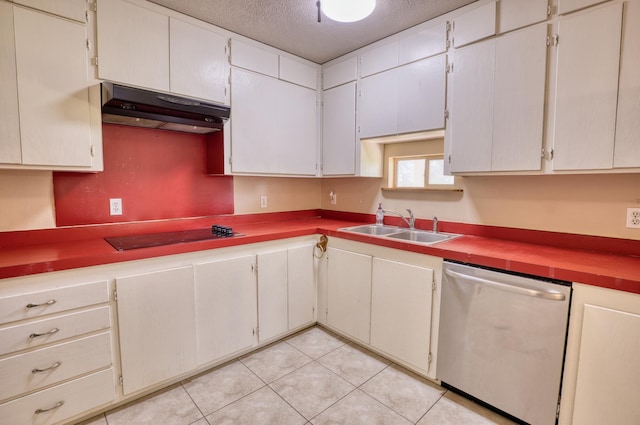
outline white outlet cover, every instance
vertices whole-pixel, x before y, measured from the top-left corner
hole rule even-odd
[[[640,208],[627,208],[627,212],[626,227],[629,228],[636,228],[640,229]]]
[[[110,215],[114,216],[115,215],[123,215],[122,200],[121,198],[111,198],[109,199],[110,207]]]
[[[260,199],[260,204],[261,208],[266,208],[267,206],[267,196],[263,195],[262,195]]]

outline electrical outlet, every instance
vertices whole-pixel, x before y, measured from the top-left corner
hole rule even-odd
[[[337,204],[337,195],[334,191],[330,191],[329,195],[330,199],[330,204],[335,205]]]
[[[122,200],[121,198],[111,198],[110,200],[109,198],[110,206],[110,215],[114,216],[115,215],[123,215]]]
[[[262,195],[260,198],[260,204],[261,208],[267,208],[267,197],[266,195]]]
[[[627,214],[626,227],[629,228],[639,228],[640,230],[640,208],[627,208]]]

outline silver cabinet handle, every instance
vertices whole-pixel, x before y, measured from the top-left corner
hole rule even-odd
[[[508,284],[485,279],[465,274],[460,273],[450,270],[446,270],[445,273],[449,276],[486,285],[498,289],[522,295],[557,301],[564,301],[566,297],[563,293],[552,291],[546,291],[530,288],[525,288]]]
[[[59,332],[59,328],[54,328],[49,331],[44,333],[33,333],[29,335],[29,338],[33,339],[33,338],[50,335],[54,334],[58,332]]]
[[[36,368],[32,369],[32,373],[34,374],[38,373],[45,372],[58,368],[62,363],[58,361],[54,363],[54,364],[47,368],[41,369]]]
[[[65,404],[66,403],[62,400],[61,400],[51,407],[50,408],[40,409],[35,410],[34,414],[39,414],[48,412],[55,409],[59,408]]]
[[[56,303],[57,302],[55,299],[51,299],[46,302],[38,304],[36,304],[30,303],[26,305],[26,308],[32,308],[48,306]]]

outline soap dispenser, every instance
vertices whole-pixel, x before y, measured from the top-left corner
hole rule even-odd
[[[381,206],[381,203],[379,203],[378,208],[376,212],[376,225],[383,225],[384,216],[384,212]]]

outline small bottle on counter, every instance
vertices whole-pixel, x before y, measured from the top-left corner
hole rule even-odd
[[[379,203],[378,208],[376,212],[376,225],[383,225],[384,217],[384,212],[381,206],[381,203]]]

